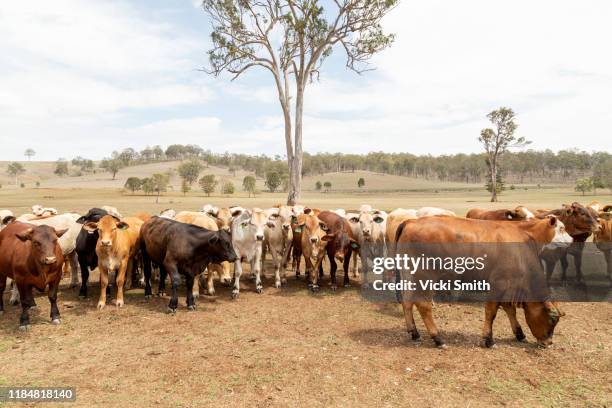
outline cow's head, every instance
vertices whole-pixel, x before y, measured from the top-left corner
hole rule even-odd
[[[255,209],[251,210],[246,210],[241,212],[232,222],[232,230],[236,237],[251,237],[257,241],[263,241],[264,237],[264,228],[270,222],[265,212],[260,209]]]
[[[535,218],[535,216],[529,209],[524,206],[517,206],[514,211],[518,218],[519,218],[523,220],[527,220]]]
[[[58,238],[62,236],[68,229],[57,230],[48,226],[42,225],[40,226],[32,227],[22,232],[16,233],[17,238],[24,242],[31,241],[31,255],[40,265],[47,266],[56,264],[58,261],[56,254],[56,250]]]
[[[174,219],[175,218],[177,214],[175,210],[173,209],[163,209],[165,210],[161,211],[159,217],[170,219]]]
[[[549,346],[552,342],[554,330],[561,317],[565,315],[559,308],[557,304],[553,302],[525,302],[523,305],[526,321],[532,333],[537,340],[538,344],[542,346]]]
[[[106,215],[97,222],[87,222],[82,228],[91,233],[97,231],[99,235],[98,242],[101,247],[106,248],[111,248],[115,239],[118,230],[126,230],[130,227],[125,221],[121,221],[110,215]]]
[[[383,240],[386,233],[386,222],[387,214],[382,211],[377,211],[373,213],[361,213],[359,217],[359,222],[361,231],[365,240],[374,242]]]
[[[220,230],[215,232],[209,243],[212,255],[211,256],[211,262],[215,263],[234,262],[238,259],[233,247],[230,233],[224,230]],[[225,284],[227,281],[229,276],[221,276],[220,278]],[[227,267],[223,266],[223,271],[229,272],[229,264]]]
[[[557,218],[557,217],[553,215],[549,215],[544,219],[548,224],[552,230],[552,238],[549,243],[544,246],[549,249],[553,249],[562,247],[566,247],[573,242],[573,239],[566,231],[564,223]]]
[[[222,208],[218,209],[217,207],[209,206],[207,210],[207,214],[215,219],[219,230],[224,230],[231,233],[232,221],[238,217],[246,211],[243,207],[236,207]]]
[[[603,213],[603,211],[599,213],[599,221],[600,227],[598,231],[594,235],[594,241],[598,243],[602,243],[606,242],[612,245],[612,212],[608,211]]]
[[[595,232],[599,229],[598,214],[591,208],[585,207],[577,202],[575,202],[570,205],[563,205],[562,214],[565,218],[567,224],[571,223],[572,229],[575,233]]]
[[[84,224],[87,222],[97,222],[104,216],[109,214],[106,210],[99,208],[91,208],[87,213],[76,220],[77,223]]]
[[[271,228],[278,228],[282,229],[283,235],[288,236],[291,229],[292,224],[296,218],[295,214],[291,206],[281,206],[283,205],[267,210],[266,213],[268,216],[271,223],[269,226]]]

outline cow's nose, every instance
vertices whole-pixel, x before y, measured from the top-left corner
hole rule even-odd
[[[104,246],[111,246],[111,244],[112,244],[110,240],[101,240],[101,244]]]
[[[233,282],[232,281],[231,277],[226,277],[222,279],[222,283],[225,285],[229,285]]]
[[[282,229],[289,230],[290,226],[290,224],[285,224],[282,226],[284,228]]]
[[[55,263],[57,259],[55,256],[48,256],[50,257],[45,257],[44,262],[45,264],[50,265]]]
[[[228,226],[223,226],[221,229],[227,232],[230,232],[230,227]]]
[[[364,229],[363,232],[364,235],[370,235],[370,230],[368,229]]]
[[[264,237],[263,235],[256,235],[256,239],[259,241],[262,241]]]
[[[311,237],[310,240],[312,243],[316,243],[318,240],[318,238],[316,237]]]

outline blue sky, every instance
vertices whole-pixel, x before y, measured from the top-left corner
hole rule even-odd
[[[603,0],[586,2],[518,0],[510,3],[475,0],[468,2],[404,0],[384,21],[385,29],[398,35],[394,46],[373,59],[377,70],[361,76],[345,70],[340,50],[325,64],[321,81],[307,88],[304,146],[306,151],[366,152],[376,150],[440,154],[478,151],[477,134],[487,123],[484,115],[498,106],[510,106],[518,113],[519,134],[533,141],[533,148],[612,150],[609,126],[612,116],[609,99],[612,92],[612,56],[607,51],[612,33],[612,3]],[[272,80],[265,71],[253,71],[233,83],[227,77],[213,78],[197,70],[206,63],[210,26],[194,0],[61,0],[42,2],[5,0],[0,9],[0,160],[23,159],[23,151],[30,146],[37,151],[36,160],[51,160],[79,155],[97,159],[128,146],[140,149],[153,144],[195,143],[212,150],[271,155],[284,152],[282,121]]]

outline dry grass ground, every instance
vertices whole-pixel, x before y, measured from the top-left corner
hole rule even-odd
[[[304,282],[290,278],[287,286],[276,290],[270,277],[264,280],[264,294],[256,295],[252,282],[246,280],[240,299],[232,302],[228,288],[221,287],[216,298],[202,297],[196,312],[187,312],[184,296],[175,317],[164,313],[169,298],[145,300],[141,288],[128,291],[125,308],[117,310],[111,303],[100,313],[95,307],[99,289],[96,272],[90,281],[90,299],[78,300],[76,290],[63,285],[58,299],[63,322],[59,327],[48,324],[49,305],[45,296],[38,297],[30,332],[18,332],[19,309],[10,305],[0,320],[0,385],[41,386],[60,385],[77,387],[77,407],[159,406],[164,407],[236,406],[276,407],[431,406],[445,407],[612,406],[612,308],[609,304],[575,303],[562,305],[566,314],[556,330],[553,347],[545,350],[535,347],[533,338],[528,334],[529,343],[516,343],[504,314],[500,312],[494,328],[498,347],[490,350],[479,347],[483,311],[480,305],[436,305],[434,312],[442,334],[450,346],[447,350],[435,349],[418,317],[416,321],[424,340],[415,344],[406,333],[400,309],[396,304],[371,304],[360,297],[357,284],[334,293],[324,285],[320,294],[310,295]],[[196,209],[207,203],[266,207],[284,201],[285,194],[265,194],[249,199],[241,193],[233,197],[205,197],[201,194],[167,194],[156,205],[153,197],[124,195],[114,188],[80,188],[0,189],[0,208],[10,208],[20,214],[36,202],[66,210],[84,211],[91,207],[110,203],[126,214],[141,211],[156,212],[165,208]],[[435,186],[428,191],[346,194],[305,192],[303,202],[321,208],[354,208],[366,202],[380,208],[434,206],[449,208],[461,214],[471,207],[507,207],[521,203],[536,207],[557,207],[561,202],[599,200],[610,203],[612,195],[582,198],[568,188],[517,190],[505,192],[501,202],[491,206],[483,192],[451,191],[437,192]]]

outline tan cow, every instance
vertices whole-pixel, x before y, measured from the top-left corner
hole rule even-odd
[[[98,231],[99,237],[96,246],[96,253],[98,257],[98,267],[100,275],[100,297],[97,307],[101,310],[106,306],[106,291],[110,271],[116,271],[117,295],[116,306],[121,308],[124,304],[123,290],[127,272],[132,273],[134,260],[139,250],[139,234],[143,221],[134,217],[126,217],[119,221],[111,215],[106,215],[97,222],[88,222],[82,227],[89,232]],[[131,276],[127,279],[131,281]]]
[[[395,243],[395,238],[396,232],[401,223],[407,220],[414,219],[418,219],[417,211],[413,209],[409,209],[397,208],[388,214],[386,224],[386,235],[388,243]]]
[[[600,227],[598,231],[594,233],[593,240],[598,248],[604,255],[607,266],[608,279],[612,281],[612,205],[606,205],[599,213],[599,221]]]
[[[181,211],[175,216],[174,220],[181,222],[198,226],[213,231],[218,231],[219,229],[216,220],[204,213],[200,212]],[[224,262],[220,264],[212,264],[208,265],[207,284],[207,293],[212,296],[215,296],[214,281],[215,272],[218,275],[221,282],[227,285],[231,284],[231,270],[229,262]],[[201,274],[194,278],[193,293],[193,297],[199,297],[199,285],[202,274]]]
[[[308,281],[311,282],[310,276],[321,272],[321,263],[326,253],[326,249],[327,241],[324,240],[327,234],[327,226],[316,216],[314,211],[308,211],[308,214],[303,214],[299,216],[297,222],[301,232],[301,253],[304,257],[306,266],[306,276]]]

